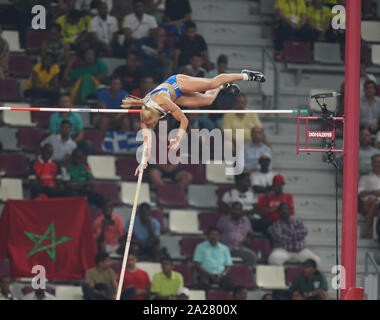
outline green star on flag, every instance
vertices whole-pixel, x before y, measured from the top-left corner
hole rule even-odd
[[[35,245],[32,250],[28,253],[28,257],[29,257],[41,251],[45,251],[55,263],[56,256],[56,246],[63,243],[71,240],[71,238],[63,236],[57,239],[55,233],[54,222],[52,222],[47,229],[43,235],[34,234],[26,231],[24,231],[27,237],[35,243]],[[42,242],[45,240],[51,240],[51,244],[42,246]],[[51,236],[48,235],[51,234]]]

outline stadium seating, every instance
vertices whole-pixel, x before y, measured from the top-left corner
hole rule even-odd
[[[185,237],[180,240],[181,251],[181,255],[185,257],[190,260],[192,260],[195,250],[196,246],[200,243],[205,241],[207,239],[204,237]]]
[[[231,300],[233,299],[233,295],[230,292],[218,290],[208,290],[207,293],[207,300]]]
[[[206,300],[206,292],[203,290],[189,290],[189,300],[197,300],[201,301]]]
[[[260,13],[264,15],[274,15],[275,11],[274,10],[274,5],[276,1],[277,0],[260,0]]]
[[[11,275],[10,270],[10,263],[9,259],[5,258],[0,258],[0,276],[9,276]]]
[[[121,273],[122,265],[122,261],[112,261],[111,263],[111,267],[115,272],[119,277],[119,275],[120,271]]]
[[[20,200],[24,198],[23,196],[22,179],[4,178],[1,181],[0,196],[0,200],[4,202],[8,200],[9,199]]]
[[[251,242],[249,247],[257,254],[258,262],[262,263],[266,263],[271,251],[271,247],[269,239],[265,238],[256,238],[251,241]]]
[[[116,175],[115,157],[111,156],[88,156],[87,160],[90,167],[94,176],[97,179],[118,180],[121,178],[120,177]]]
[[[29,170],[27,161],[26,157],[22,154],[17,154],[13,153],[3,154],[5,153],[1,154],[0,155],[0,171],[4,172],[5,176],[19,177],[26,176],[29,174]]]
[[[136,178],[134,174],[138,164],[136,157],[119,157],[116,161],[116,174],[122,178],[122,180],[132,181],[136,181]],[[145,169],[143,176],[143,177],[146,176],[146,171]]]
[[[103,143],[103,135],[100,131],[94,130],[84,130],[84,139],[92,142],[94,149],[95,152],[99,154],[103,153],[102,145]]]
[[[160,263],[146,262],[138,262],[137,265],[138,268],[143,270],[147,272],[152,282],[153,276],[157,273],[158,273],[162,272],[162,268]]]
[[[285,270],[283,266],[256,265],[256,282],[258,287],[264,289],[287,289],[285,281]]]
[[[204,183],[206,182],[205,171],[205,166],[201,164],[183,164],[181,167],[192,174],[192,183]]]
[[[173,270],[178,272],[183,276],[184,280],[184,286],[186,287],[190,287],[194,286],[194,283],[193,270],[192,266],[188,264],[174,264],[173,266]]]
[[[12,30],[4,30],[2,34],[2,38],[4,39],[8,42],[11,54],[12,53],[19,53],[24,51],[20,46],[19,33],[18,31]]]
[[[285,41],[284,46],[284,58],[286,62],[293,63],[312,63],[313,61],[312,47],[310,42]]]
[[[25,295],[32,293],[34,291],[33,287],[28,285],[29,286],[24,286],[22,289],[22,293]],[[46,292],[48,292],[50,294],[55,295],[55,289],[54,287],[46,286]]]
[[[18,147],[25,152],[34,153],[39,149],[39,146],[42,139],[45,133],[44,130],[40,129],[30,128],[20,128],[17,133],[18,143]]]
[[[188,192],[189,201],[189,205],[198,208],[213,208],[217,207],[217,186],[211,185],[189,185]]]
[[[11,76],[24,78],[28,78],[30,76],[33,67],[31,58],[29,56],[21,55],[11,55],[9,59],[9,73]]]
[[[31,119],[32,123],[36,124],[38,127],[43,128],[49,128],[49,126],[50,118],[53,113],[51,112],[32,112],[31,115]],[[32,106],[34,107],[38,107],[42,108],[47,107],[49,106]]]
[[[150,215],[154,218],[160,223],[160,232],[161,234],[166,232],[166,230],[164,222],[164,217],[162,211],[158,210],[151,210]]]
[[[117,183],[109,182],[103,182],[95,181],[93,184],[93,191],[94,191],[104,196],[104,198],[112,201],[114,205],[118,206],[122,204],[120,200],[119,193],[119,186]]]
[[[157,187],[157,203],[159,206],[168,207],[186,207],[187,205],[186,197],[184,188],[177,184],[164,184]]]
[[[222,214],[217,212],[203,212],[199,214],[199,229],[206,233],[209,227],[216,226],[216,225],[218,221],[222,216]]]
[[[225,171],[226,165],[224,164],[207,164],[206,167],[206,177],[207,181],[218,184],[229,184],[234,183],[234,176],[227,176]]]
[[[230,274],[231,278],[236,285],[243,286],[247,288],[248,289],[253,289],[257,287],[255,283],[254,278],[253,269],[250,267],[243,265],[232,265],[231,268]]]
[[[198,224],[199,226],[198,217],[198,212],[193,210],[169,210],[169,228],[170,232],[181,234],[203,234],[199,229]]]
[[[83,300],[83,294],[81,286],[60,285],[59,285],[58,284],[55,288],[56,292],[56,299],[59,300]]]
[[[14,79],[3,79],[5,80],[0,80],[0,101],[19,101],[21,100],[20,93],[20,87],[18,81]],[[9,106],[14,106],[12,105],[6,105]]]
[[[303,273],[303,267],[294,267],[288,266],[290,267],[287,267],[285,272],[286,274],[286,283],[288,286],[292,286],[291,285],[296,276]]]
[[[372,45],[371,54],[371,59],[372,63],[378,66],[380,66],[380,45]]]
[[[48,33],[44,31],[40,31],[28,30],[26,34],[26,42],[25,46],[27,51],[34,52],[39,52],[41,47],[44,40],[46,40]]]
[[[314,45],[314,60],[317,62],[327,64],[342,64],[343,62],[341,58],[340,44],[338,43],[319,42],[315,42]]]
[[[3,148],[3,152],[6,151],[19,151],[17,136],[18,128],[6,126],[2,126],[1,128],[0,126],[0,131],[1,143]]]
[[[380,26],[380,22],[378,21],[362,21],[361,24],[361,37],[364,41],[369,42],[380,42],[380,32],[379,34]]]
[[[123,182],[121,185],[121,199],[124,204],[133,206],[136,188],[136,183],[134,182]],[[139,199],[139,203],[141,203],[145,202],[150,204],[151,202],[150,192],[148,183],[142,183],[141,186]]]

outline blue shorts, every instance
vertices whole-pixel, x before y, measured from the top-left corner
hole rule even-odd
[[[180,99],[179,98],[184,95],[183,94],[179,88],[178,84],[177,83],[177,75],[173,75],[163,82],[163,83],[167,83],[171,85],[175,90],[176,95],[176,99]]]

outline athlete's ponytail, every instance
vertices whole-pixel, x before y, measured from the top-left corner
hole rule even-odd
[[[145,101],[142,99],[136,97],[130,96],[122,100],[122,104],[121,107],[125,108],[138,107],[142,107],[145,105]]]

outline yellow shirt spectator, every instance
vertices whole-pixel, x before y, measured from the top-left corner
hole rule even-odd
[[[222,125],[222,130],[228,129],[232,129],[232,136],[235,141],[236,137],[236,129],[244,129],[244,141],[246,142],[251,140],[251,129],[254,127],[258,127],[262,128],[261,122],[257,114],[244,114],[244,118],[240,118],[237,114],[225,114],[223,118]]]
[[[307,8],[307,16],[309,20],[310,26],[314,29],[320,30],[321,31],[325,29],[328,22],[330,22],[331,16],[331,10],[329,10],[326,6],[322,6],[321,9],[318,9],[313,6],[311,6]]]
[[[42,67],[42,63],[38,63],[33,67],[33,71],[37,76],[37,83],[36,87],[39,88],[48,88],[50,83],[52,79],[60,73],[60,69],[58,65],[59,64],[52,64],[49,69],[43,69]],[[33,85],[32,82],[32,77],[31,75],[25,84],[24,89],[25,91],[31,89]]]
[[[87,16],[80,18],[78,22],[74,24],[70,23],[69,23],[67,14],[65,14],[57,19],[56,21],[61,27],[61,35],[64,40],[65,41],[70,44],[73,44],[82,33],[87,31],[89,22],[91,20],[91,16]]]
[[[171,271],[171,276],[172,277],[168,278],[163,271],[154,275],[152,280],[151,287],[151,293],[158,293],[162,296],[166,297],[171,296],[176,296],[178,290],[184,286],[184,283],[183,276],[179,273],[175,271]]]
[[[306,14],[306,5],[304,0],[276,0],[276,2],[274,8],[275,10],[280,9],[282,9],[284,15],[287,19],[291,19],[293,17],[291,16],[296,16],[299,23],[303,14]]]

